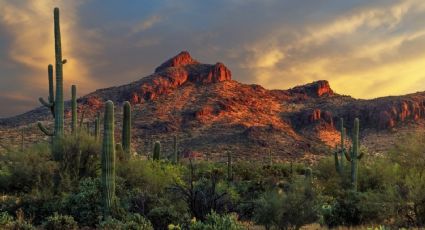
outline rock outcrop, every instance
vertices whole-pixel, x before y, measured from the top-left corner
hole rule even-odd
[[[199,64],[199,62],[192,58],[188,51],[182,51],[177,55],[171,58],[165,62],[155,69],[155,73],[160,72],[168,68],[173,67],[179,67],[194,64]]]
[[[319,80],[321,81],[318,81],[301,86],[298,86],[293,88],[289,90],[290,93],[297,94],[301,94],[305,95],[309,97],[317,97],[330,96],[334,95],[334,93],[330,86],[328,81],[324,80]]]
[[[158,96],[171,93],[172,91],[188,82],[200,85],[201,84],[208,84],[231,80],[231,72],[223,63],[218,63],[214,65],[202,64],[192,58],[188,52],[184,51],[165,62],[155,69],[155,73],[147,78],[137,82],[135,88],[129,97],[129,100],[134,104],[140,103],[147,100],[155,100]]]

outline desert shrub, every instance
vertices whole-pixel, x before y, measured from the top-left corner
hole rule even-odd
[[[243,225],[239,222],[238,221],[236,216],[227,214],[228,215],[220,215],[214,212],[212,212],[206,216],[205,220],[201,222],[196,220],[192,222],[189,229],[194,230],[241,230],[245,229]]]
[[[94,179],[88,178],[81,181],[77,191],[71,194],[65,198],[63,206],[64,212],[74,217],[77,222],[82,226],[95,226],[99,221],[102,217],[102,207],[100,193],[101,195],[100,181],[98,178]]]
[[[61,205],[61,201],[58,197],[35,195],[28,194],[24,194],[17,197],[12,196],[8,196],[8,197],[0,201],[0,210],[6,211],[10,213],[15,213],[21,210],[25,216],[29,216],[32,217],[33,224],[41,224],[41,221],[46,217],[53,214],[55,212],[60,211]]]
[[[245,220],[249,220],[253,218],[254,212],[258,207],[253,201],[258,199],[266,190],[267,192],[268,186],[262,181],[239,181],[235,184],[235,188],[240,196],[239,201],[236,208],[239,215],[240,219]]]
[[[143,217],[138,214],[129,214],[125,219],[121,220],[114,219],[112,218],[108,218],[100,223],[98,227],[101,229],[110,230],[152,230],[154,229],[149,221]]]
[[[43,228],[47,230],[54,230],[61,229],[74,230],[78,229],[78,225],[77,223],[72,216],[62,215],[55,213],[54,215],[47,217],[45,222],[43,224]]]
[[[425,191],[425,134],[422,132],[418,132],[414,133],[410,133],[400,138],[396,143],[394,147],[390,152],[390,159],[398,168],[398,174],[393,179],[398,192],[400,204],[397,208],[396,224],[404,227],[421,226],[425,226],[425,193],[422,191]]]
[[[38,193],[49,194],[53,184],[51,179],[57,166],[55,162],[51,160],[51,156],[49,146],[48,144],[39,144],[31,147],[22,152],[18,151],[14,152],[8,152],[1,155],[0,162],[0,191],[4,193],[27,193],[31,192]]]
[[[6,212],[1,212],[0,215],[0,225],[1,229],[9,230],[34,230],[36,229],[32,224],[28,222],[25,218],[24,212],[21,209],[16,212],[16,218],[13,217]]]
[[[185,200],[192,215],[196,218],[202,220],[212,211],[219,213],[229,212],[234,210],[236,205],[235,204],[239,196],[234,188],[226,181],[220,179],[221,171],[213,169],[209,170],[205,177],[202,177],[195,181],[195,166],[190,163],[190,171],[186,182],[175,183],[171,190],[174,193],[181,199]]]
[[[6,228],[11,225],[14,220],[14,219],[11,215],[10,216],[8,212],[1,212],[0,215],[0,227],[2,228]]]
[[[318,203],[314,193],[312,191],[306,181],[300,180],[294,182],[285,190],[274,190],[265,192],[255,203],[257,208],[254,211],[254,219],[257,223],[262,225],[269,229],[274,226],[280,229],[286,229],[295,228],[297,229],[306,224],[312,223],[318,219]]]
[[[158,161],[148,161],[136,158],[135,158],[127,162],[117,162],[116,172],[117,176],[123,178],[124,182],[124,189],[135,189],[139,188],[144,191],[148,193],[153,194],[163,193],[165,189],[173,184],[177,181],[181,181],[181,177],[183,168],[166,162]]]
[[[168,207],[164,206],[162,207],[158,207],[154,208],[149,212],[147,216],[150,221],[156,230],[157,229],[167,229],[169,224],[173,223],[177,223],[181,222],[182,217],[181,213],[177,212],[173,207]]]
[[[71,191],[74,187],[78,186],[79,180],[90,177],[97,177],[100,168],[99,159],[101,148],[101,143],[95,140],[95,138],[83,131],[82,131],[75,135],[68,135],[56,144],[54,156],[59,163],[59,177],[61,189],[63,191]]]

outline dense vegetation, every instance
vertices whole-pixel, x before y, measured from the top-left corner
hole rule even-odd
[[[382,225],[394,227],[425,226],[425,152],[425,134],[413,134],[402,139],[395,148],[384,156],[371,156],[366,153],[358,167],[357,191],[353,189],[349,179],[350,168],[346,166],[344,172],[336,171],[334,156],[326,157],[311,168],[299,163],[247,162],[234,159],[232,164],[194,160],[180,160],[177,164],[161,155],[159,160],[147,159],[146,154],[153,156],[153,152],[133,155],[127,160],[124,152],[118,152],[115,168],[115,194],[110,213],[106,214],[102,197],[101,142],[93,136],[82,131],[74,136],[69,136],[61,141],[63,160],[55,161],[50,144],[37,144],[23,150],[5,151],[1,153],[0,166],[0,191],[2,195],[0,203],[0,229],[31,229],[35,226],[51,229],[74,229],[85,227],[111,229],[215,229],[245,229],[257,224],[269,229],[294,229],[310,223],[319,223],[325,226],[371,226]]]

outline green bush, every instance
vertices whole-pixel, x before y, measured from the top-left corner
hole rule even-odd
[[[59,163],[60,189],[65,192],[74,190],[74,188],[78,186],[80,180],[89,177],[95,178],[99,175],[100,163],[99,159],[101,148],[100,142],[96,141],[95,137],[88,134],[82,131],[75,135],[69,135],[67,136],[57,143],[60,147],[60,151],[57,158]]]
[[[238,222],[237,217],[234,215],[220,215],[214,212],[208,214],[203,222],[198,221],[194,221],[190,226],[189,230],[241,230],[245,229],[243,225],[242,224]]]
[[[43,224],[43,228],[46,230],[56,230],[61,229],[74,230],[78,229],[78,225],[77,223],[72,216],[62,215],[55,213],[54,215],[47,217],[46,221]]]
[[[267,230],[274,226],[280,229],[288,229],[293,228],[297,229],[306,224],[312,223],[318,219],[318,203],[315,195],[310,192],[304,181],[297,181],[289,185],[287,191],[279,190],[266,191],[256,202],[256,208],[254,211],[254,220],[259,224],[263,225]]]
[[[116,219],[110,218],[110,217],[100,223],[98,227],[101,229],[110,230],[152,230],[154,229],[149,221],[147,220],[143,217],[137,214],[130,214],[132,215],[128,215],[125,219],[121,221]]]
[[[53,183],[51,179],[57,166],[56,162],[52,161],[49,146],[48,144],[39,144],[27,149],[23,152],[18,151],[16,152],[8,152],[0,156],[0,192],[7,193],[28,193],[30,192],[46,194],[50,194]]]
[[[2,228],[6,228],[11,225],[14,220],[14,219],[11,215],[10,216],[8,212],[1,212],[0,215],[0,227]]]
[[[128,190],[131,189],[135,189],[139,188],[144,190],[146,193],[155,194],[159,194],[164,192],[166,188],[172,185],[177,181],[181,181],[182,170],[182,166],[177,166],[166,162],[160,161],[148,161],[136,158],[134,158],[129,161],[125,162],[117,162],[116,172],[117,176],[123,178],[124,182],[124,189]]]
[[[65,198],[63,206],[64,212],[74,217],[80,226],[96,226],[102,218],[102,207],[100,194],[100,182],[99,178],[94,179],[88,178],[81,181],[77,191],[71,194]]]
[[[1,229],[10,230],[35,230],[36,228],[30,223],[26,220],[25,221],[24,213],[21,209],[16,212],[17,219],[16,217],[16,219],[10,215],[6,212],[1,212],[0,215],[0,225]]]
[[[154,208],[149,212],[147,216],[150,221],[153,225],[155,229],[167,229],[168,225],[172,223],[178,223],[181,221],[182,217],[181,213],[178,212],[171,207],[158,207]]]

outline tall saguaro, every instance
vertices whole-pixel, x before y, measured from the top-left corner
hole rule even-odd
[[[55,111],[55,135],[56,139],[63,137],[64,133],[64,109],[63,86],[63,65],[66,61],[62,59],[61,39],[60,26],[59,8],[54,8],[54,26],[55,48],[55,60],[56,82],[56,92],[55,107],[54,105]]]
[[[112,101],[107,101],[105,105],[104,124],[104,131],[102,148],[101,163],[101,174],[102,194],[104,209],[104,213],[105,217],[110,215],[115,196],[115,160],[116,156],[115,152],[114,129],[114,105]]]
[[[55,62],[56,84],[56,92],[54,92],[53,73],[53,66],[51,65],[48,66],[49,92],[49,97],[47,102],[42,98],[39,99],[42,104],[50,109],[53,113],[55,119],[54,126],[54,131],[52,132],[46,128],[40,123],[38,123],[40,130],[49,136],[53,136],[53,143],[55,143],[64,136],[64,108],[63,85],[63,65],[67,61],[62,59],[61,43],[61,39],[59,13],[59,8],[54,8],[54,29],[55,51]]]

